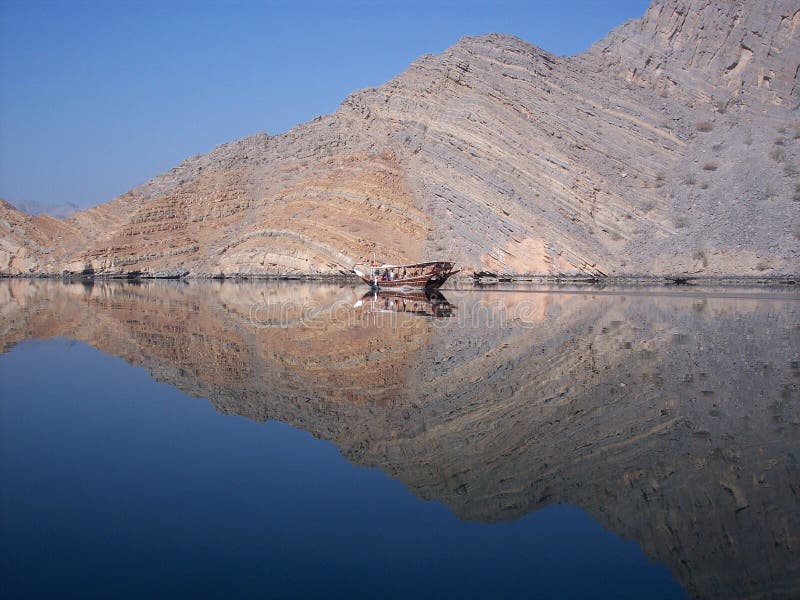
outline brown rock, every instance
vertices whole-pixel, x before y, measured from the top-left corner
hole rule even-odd
[[[795,274],[800,263],[798,193],[800,8],[795,0],[712,2],[701,0],[656,0],[643,18],[626,23],[581,56],[558,58],[515,38],[497,34],[465,39],[440,55],[422,57],[389,83],[352,94],[333,115],[318,118],[279,136],[254,135],[193,158],[112,202],[77,214],[63,221],[75,238],[24,252],[47,252],[46,262],[17,254],[0,265],[3,273],[48,272],[89,264],[106,274],[184,272],[196,275],[337,273],[374,256],[399,261],[448,256],[467,270],[519,273],[692,274]],[[18,244],[4,232],[5,258]],[[45,229],[32,237],[49,238]]]

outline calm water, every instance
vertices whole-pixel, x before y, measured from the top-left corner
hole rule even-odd
[[[442,298],[363,297],[364,288],[331,285],[195,283],[65,285],[47,281],[1,281],[0,286],[0,357],[1,581],[3,597],[104,596],[159,596],[647,598],[797,597],[800,593],[800,299],[796,293],[737,290],[704,292],[509,289],[445,292]]]

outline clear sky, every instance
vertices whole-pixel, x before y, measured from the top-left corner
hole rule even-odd
[[[72,203],[87,206],[104,202],[172,167],[186,157],[211,150],[216,145],[258,132],[280,133],[322,114],[332,113],[351,91],[384,83],[422,54],[441,52],[463,36],[494,32],[514,34],[553,53],[567,55],[581,52],[619,24],[645,13],[649,0],[293,0],[50,0],[0,0],[0,197],[13,202]]]

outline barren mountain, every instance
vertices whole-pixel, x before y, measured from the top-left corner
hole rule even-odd
[[[399,261],[447,256],[466,269],[524,273],[680,274],[797,274],[800,231],[800,112],[800,2],[796,0],[655,0],[643,18],[628,22],[580,56],[557,57],[514,37],[495,34],[464,39],[441,55],[420,57],[402,74],[378,88],[355,92],[333,113],[276,136],[257,134],[192,158],[110,203],[77,213],[62,223],[74,236],[35,246],[17,229],[3,234],[0,270],[5,273],[56,273],[62,270],[173,275],[336,273],[373,257]],[[8,222],[24,219],[4,203],[0,220]]]

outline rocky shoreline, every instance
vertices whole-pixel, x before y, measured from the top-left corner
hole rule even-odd
[[[607,286],[624,287],[681,286],[716,287],[755,287],[794,288],[800,285],[800,275],[755,276],[751,275],[646,275],[602,276],[571,274],[558,275],[538,274],[496,274],[485,273],[466,274],[450,280],[458,287],[494,288],[517,284],[544,285],[573,285],[603,287]],[[286,281],[361,284],[360,278],[350,273],[300,274],[293,273],[279,274],[192,274],[187,272],[173,273],[147,273],[130,272],[121,274],[54,273],[22,274],[0,274],[0,279],[47,279],[71,282],[113,281],[198,280],[211,280],[233,282]]]

